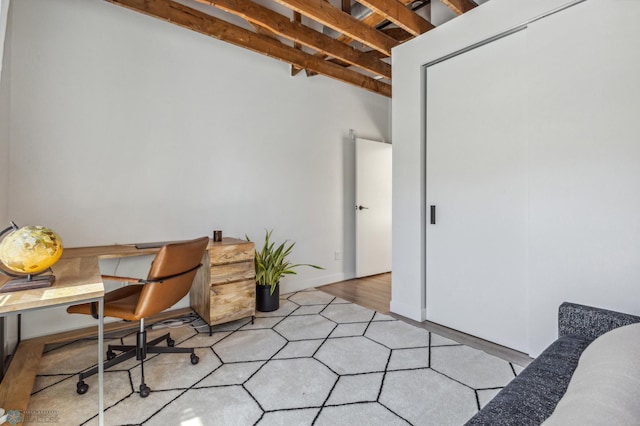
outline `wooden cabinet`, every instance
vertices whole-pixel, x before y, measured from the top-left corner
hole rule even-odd
[[[224,323],[255,315],[255,269],[254,265],[255,247],[253,242],[231,238],[223,238],[222,242],[210,242],[205,257],[204,265],[209,267],[203,267],[194,281],[190,294],[190,303],[192,308],[210,327],[217,324]]]

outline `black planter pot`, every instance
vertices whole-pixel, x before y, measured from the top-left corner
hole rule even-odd
[[[256,284],[256,309],[261,312],[269,312],[277,310],[279,307],[279,283],[277,283],[273,294],[270,294],[271,286],[265,285],[260,285]]]

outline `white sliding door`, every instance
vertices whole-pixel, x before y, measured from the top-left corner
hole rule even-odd
[[[531,285],[531,315],[536,325],[531,334],[532,349],[539,351],[548,345],[557,328],[556,315],[558,305],[564,301],[572,301],[636,314],[640,312],[640,157],[640,48],[640,1],[603,0],[589,1],[530,25],[529,51],[530,89],[535,95],[535,113],[530,116],[530,128],[534,137],[529,151],[530,165],[530,240],[529,273]]]
[[[526,30],[522,30],[427,67],[426,72],[426,193],[427,213],[426,236],[426,315],[428,320],[528,353],[526,272],[527,166],[525,56]]]

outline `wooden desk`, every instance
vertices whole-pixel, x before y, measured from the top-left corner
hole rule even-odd
[[[53,285],[49,287],[17,291],[0,294],[0,316],[4,317],[11,314],[23,313],[28,311],[91,301],[98,301],[99,309],[98,340],[99,388],[99,425],[104,425],[103,413],[104,409],[103,402],[103,327],[104,323],[103,310],[104,287],[101,277],[97,257],[79,257],[67,256],[63,253],[62,257],[52,268],[56,279]],[[20,357],[21,346],[17,348],[13,360],[0,385],[0,406],[6,410],[19,410],[22,414],[26,410],[38,367],[29,364],[27,360]],[[0,275],[0,285],[5,284],[10,278]],[[22,371],[25,367],[30,373],[26,378]]]
[[[226,237],[219,242],[210,241],[203,262],[202,272],[198,274],[193,283],[190,295],[190,306],[209,326],[210,335],[212,325],[224,323],[247,317],[255,317],[255,268],[254,264],[255,248],[254,242]],[[64,256],[71,257],[96,257],[100,259],[118,258],[154,254],[159,251],[160,247],[137,249],[134,244],[104,246],[73,248],[65,250]]]
[[[0,316],[16,312],[22,312],[33,309],[38,309],[82,302],[88,299],[96,299],[104,296],[104,287],[101,277],[98,262],[95,258],[65,256],[66,251],[61,258],[52,268],[56,279],[53,285],[49,287],[32,289],[5,293],[0,293]],[[0,286],[4,285],[10,278],[0,274]]]
[[[134,243],[102,246],[66,248],[60,260],[52,267],[56,280],[51,287],[26,290],[0,294],[0,317],[36,309],[67,305],[95,300],[99,301],[100,319],[98,329],[99,350],[98,362],[102,370],[104,325],[102,316],[104,287],[99,266],[99,259],[120,258],[156,254],[161,246],[138,249]],[[203,298],[197,305],[206,309],[197,309],[210,325],[255,315],[255,288],[253,258],[255,244],[242,240],[224,237],[222,242],[210,242],[203,263],[203,272],[194,284],[193,291]],[[0,386],[0,408],[24,411],[27,407],[44,345],[49,341],[45,338],[34,338],[20,344]],[[103,426],[103,397],[102,372],[99,373],[100,410],[99,424]],[[8,281],[8,277],[0,276],[0,286]],[[215,301],[212,309],[209,303]]]
[[[104,287],[99,266],[100,259],[148,255],[157,253],[160,248],[138,249],[133,244],[72,248],[65,249],[61,258],[52,268],[56,279],[53,285],[49,287],[10,292],[0,294],[0,318],[12,314],[20,314],[27,311],[99,300],[98,349],[99,381],[99,424],[103,426],[103,378],[102,367],[104,354],[103,345],[104,324],[102,312],[103,308]],[[41,353],[44,348],[43,338],[36,338],[21,343],[13,355],[13,359],[0,385],[0,406],[6,410],[18,410],[23,413],[27,408],[36,375]],[[4,285],[10,278],[0,274],[0,286]]]

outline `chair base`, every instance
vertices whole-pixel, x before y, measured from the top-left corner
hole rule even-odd
[[[105,370],[123,362],[135,356],[137,360],[141,360],[141,373],[140,396],[144,397],[148,396],[151,390],[145,383],[144,374],[144,360],[148,353],[191,353],[190,357],[191,363],[195,365],[199,362],[199,358],[195,353],[194,348],[184,348],[174,347],[175,341],[171,338],[169,332],[146,343],[146,332],[143,327],[143,322],[141,322],[141,330],[137,334],[137,345],[108,345],[107,356],[107,360],[102,364]],[[79,373],[79,378],[76,389],[78,394],[84,394],[89,390],[89,385],[84,382],[85,379],[98,373],[98,365],[83,372]],[[161,346],[155,346],[164,341],[167,341],[167,347]],[[116,357],[115,351],[123,352]]]

